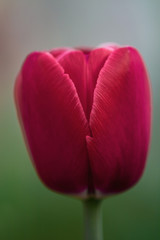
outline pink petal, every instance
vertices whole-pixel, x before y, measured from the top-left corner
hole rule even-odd
[[[64,74],[63,70],[52,55],[48,53],[32,53],[26,60],[23,66],[21,73],[18,78],[16,83],[15,92],[17,107],[24,129],[27,140],[33,159],[35,166],[40,177],[47,186],[54,190],[65,193],[79,193],[88,188],[88,163],[86,147],[85,136],[89,134],[88,124],[77,94],[75,87],[68,75]]]
[[[126,47],[124,48],[120,48],[111,53],[100,73],[95,90],[94,95],[93,105],[90,117],[90,126],[92,133],[92,137],[88,136],[87,141],[88,148],[91,165],[94,184],[96,189],[106,194],[122,191],[128,188],[137,182],[143,171],[146,160],[150,135],[151,111],[150,88],[149,82],[143,62],[140,56],[136,50],[130,47]]]
[[[104,43],[99,45],[98,47],[103,48],[105,48],[109,50],[115,50],[121,47],[120,46],[120,45],[116,43],[110,42],[106,43]]]

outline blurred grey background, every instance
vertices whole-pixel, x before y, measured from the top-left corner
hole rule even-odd
[[[120,0],[85,0],[78,1],[70,0],[27,0],[16,0],[12,1],[6,0],[0,0],[0,239],[9,240],[16,240],[72,239],[80,240],[83,236],[83,215],[81,203],[77,200],[54,193],[45,188],[39,180],[34,170],[24,145],[15,111],[13,99],[13,87],[15,78],[26,55],[32,51],[50,49],[63,46],[95,46],[105,42],[116,42],[123,45],[131,45],[137,48],[142,55],[147,66],[152,83],[153,95],[153,123],[151,147],[147,165],[143,177],[135,187],[123,194],[106,199],[103,204],[104,230],[105,240],[155,240],[160,239],[160,136],[160,50],[160,1],[156,0]]]

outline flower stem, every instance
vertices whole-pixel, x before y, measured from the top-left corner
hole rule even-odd
[[[101,204],[101,200],[91,199],[87,200],[86,200],[83,202],[84,206],[84,215],[85,233],[85,240],[103,240],[102,223],[102,219]]]

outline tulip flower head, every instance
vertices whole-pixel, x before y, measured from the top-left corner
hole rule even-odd
[[[51,189],[58,192],[67,194],[76,195],[86,198],[91,196],[97,198],[126,190],[134,185],[140,178],[144,169],[149,145],[150,136],[151,114],[151,101],[150,84],[143,61],[137,50],[131,47],[122,47],[112,44],[107,44],[94,49],[81,49],[71,48],[55,49],[51,51],[37,52],[31,53],[25,60],[15,83],[15,95],[17,110],[26,143],[35,167],[39,176],[45,184]]]

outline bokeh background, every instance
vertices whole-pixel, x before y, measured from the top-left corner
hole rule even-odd
[[[83,213],[81,203],[74,199],[54,193],[45,188],[39,180],[33,168],[25,147],[17,119],[13,99],[13,87],[16,75],[26,55],[31,51],[49,49],[62,46],[95,46],[104,42],[115,42],[125,45],[132,45],[139,49],[146,63],[151,78],[153,91],[153,130],[150,152],[146,169],[142,178],[136,186],[123,194],[106,199],[103,204],[104,232],[105,240],[160,240],[160,116],[160,0],[148,0],[80,0],[27,0],[0,0],[0,239],[7,240],[36,240],[53,239],[58,240],[62,239],[79,240],[83,238]]]

